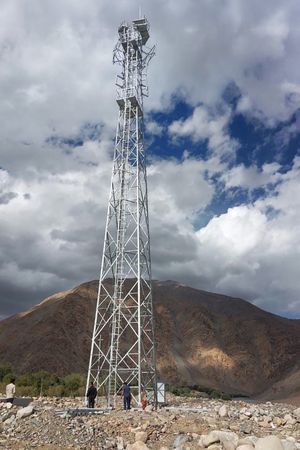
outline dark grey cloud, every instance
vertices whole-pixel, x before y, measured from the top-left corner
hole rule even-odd
[[[7,192],[3,193],[0,193],[0,204],[7,204],[13,199],[17,197],[19,195],[15,192]]]
[[[28,286],[17,284],[13,278],[9,280],[1,280],[1,292],[0,296],[1,308],[1,314],[2,318],[24,311],[34,306],[43,299],[61,290],[65,290],[73,287],[77,280],[61,280],[61,283],[56,279],[54,286],[40,286],[36,287],[33,280],[32,284]]]

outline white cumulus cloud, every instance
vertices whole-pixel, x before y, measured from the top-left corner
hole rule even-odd
[[[220,158],[227,154],[233,159],[238,143],[230,136],[229,125],[233,113],[221,97],[230,83],[241,93],[237,110],[271,126],[290,117],[300,107],[299,26],[300,3],[296,0],[255,0],[248,2],[235,0],[174,2],[151,1],[141,1],[142,9],[151,22],[151,44],[157,43],[156,55],[149,68],[150,97],[145,102],[146,112],[171,112],[174,99],[182,99],[194,108],[190,117],[174,120],[167,130],[172,138],[191,137],[194,143],[207,143],[210,153],[206,161],[185,155],[183,160],[153,160],[148,170],[149,176],[153,266],[154,276],[161,278],[174,278],[199,287],[241,295],[273,310],[297,311],[299,286],[299,160],[295,160],[293,168],[285,172],[274,162],[260,168],[240,166],[229,168]],[[97,0],[2,0],[0,12],[0,213],[0,273],[2,314],[22,309],[52,292],[95,277],[98,273],[111,167],[111,159],[117,114],[114,80],[117,70],[112,64],[112,51],[117,40],[117,28],[122,21],[136,18],[138,12],[135,0],[106,2]],[[211,176],[223,171],[221,178],[225,190],[234,187],[253,188],[272,185],[265,198],[254,203],[234,207],[212,219],[199,231],[197,225],[218,192]],[[147,113],[148,131],[157,136],[163,136],[167,125],[154,121]],[[298,130],[288,125],[279,140],[284,141]]]

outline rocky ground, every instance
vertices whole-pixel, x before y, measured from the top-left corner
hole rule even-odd
[[[45,450],[72,449],[95,449],[140,450],[155,449],[165,450],[169,449],[186,450],[190,449],[227,450],[289,450],[300,449],[300,408],[296,409],[291,405],[267,403],[256,404],[239,401],[226,401],[170,397],[167,406],[157,411],[146,411],[132,410],[125,413],[121,408],[95,416],[71,416],[65,412],[67,408],[82,407],[81,399],[35,399],[31,405],[25,409],[3,403],[0,404],[0,449],[41,449]]]

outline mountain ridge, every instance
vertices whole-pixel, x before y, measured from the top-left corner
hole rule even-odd
[[[300,388],[295,380],[291,393],[282,380],[289,377],[299,360],[300,354],[300,320],[284,318],[258,308],[245,300],[192,288],[170,280],[163,282],[155,280],[153,284],[153,295],[157,342],[158,370],[161,379],[169,383],[185,385],[200,384],[230,393],[254,396],[267,392],[268,398],[272,398],[272,385],[278,394],[278,385],[283,398],[286,390],[289,396]],[[97,293],[98,281],[90,281],[68,290],[54,294],[28,310],[0,321],[0,359],[12,363],[18,371],[48,370],[62,375],[71,372],[86,372],[87,368]]]

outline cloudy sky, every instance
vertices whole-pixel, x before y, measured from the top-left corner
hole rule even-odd
[[[120,22],[137,18],[140,4],[151,25],[151,44],[156,44],[156,53],[149,70],[150,97],[145,103],[150,201],[153,276],[158,279],[171,279],[203,289],[242,297],[267,310],[290,317],[300,317],[300,98],[299,27],[300,5],[299,0],[182,0],[144,0],[2,0],[0,11],[0,301],[0,318],[25,309],[58,290],[68,289],[82,282],[97,278],[101,255],[117,110],[114,81],[118,68],[112,65],[112,54]]]

